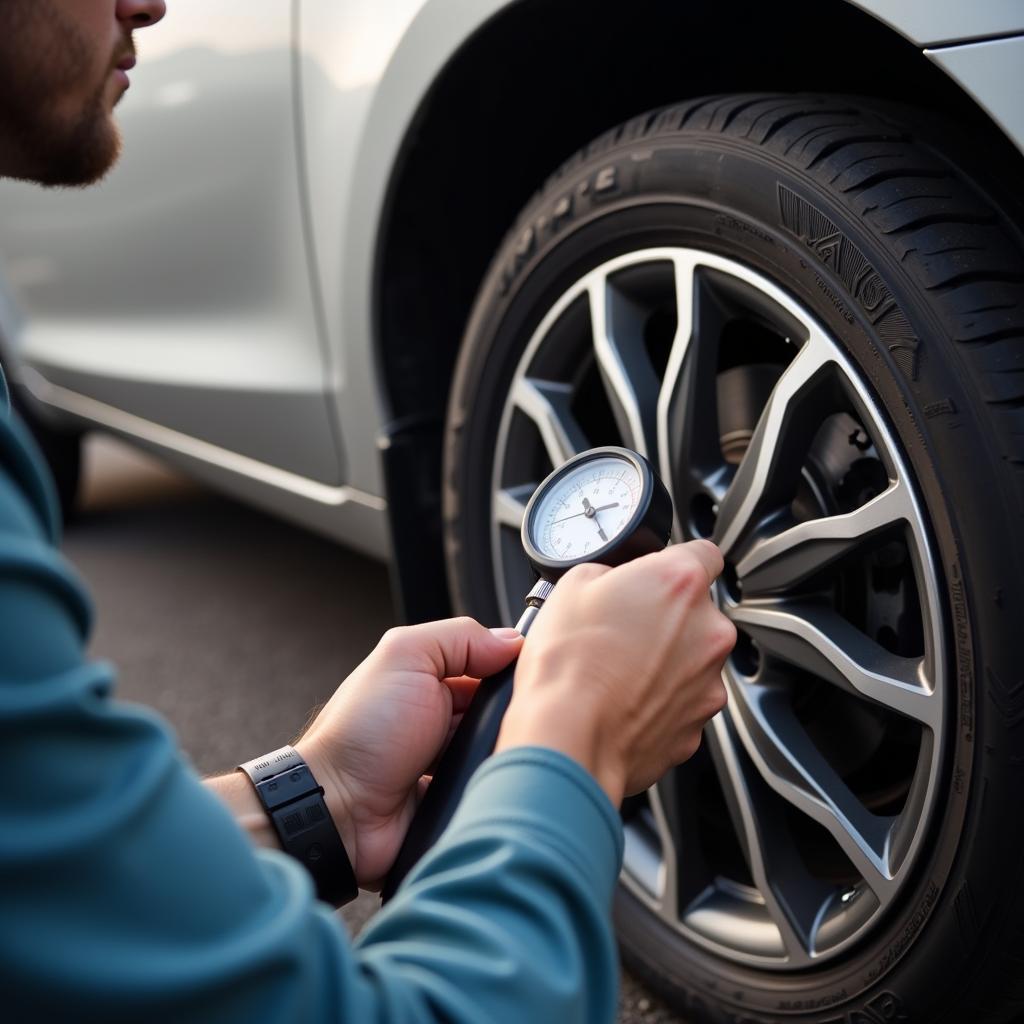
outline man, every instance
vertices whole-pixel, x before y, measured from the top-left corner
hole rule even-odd
[[[288,822],[272,824],[250,779],[239,773],[201,783],[182,760],[167,728],[155,715],[113,701],[109,669],[83,660],[91,609],[80,585],[52,547],[57,532],[52,488],[20,426],[5,412],[0,414],[0,752],[0,986],[4,1019],[99,1021],[610,1021],[614,1015],[617,969],[608,913],[623,846],[616,805],[695,751],[702,726],[725,702],[719,670],[736,634],[708,597],[723,564],[709,542],[682,545],[616,569],[581,567],[564,578],[524,648],[519,635],[461,619],[393,630],[334,695],[285,763],[309,766],[274,778],[313,779],[325,790],[324,849],[307,864],[322,887],[334,884],[314,863],[328,849],[362,887],[378,888],[395,856],[432,764],[479,677],[496,672],[521,653],[513,699],[493,758],[477,773],[449,830],[353,948],[331,907],[316,901],[306,868],[280,851],[254,849],[290,841]],[[132,33],[163,18],[164,0],[0,0],[0,174],[52,185],[86,184],[99,178],[116,158],[120,141],[111,115],[135,58]]]

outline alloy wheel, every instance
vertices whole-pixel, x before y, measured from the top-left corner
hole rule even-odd
[[[626,848],[622,882],[652,913],[687,939],[734,962],[776,970],[798,969],[833,958],[878,925],[907,883],[926,836],[939,791],[947,709],[946,656],[937,572],[923,504],[883,410],[842,348],[806,307],[768,278],[736,261],[694,249],[660,248],[627,253],[588,271],[561,296],[539,323],[518,364],[503,409],[494,462],[491,541],[498,600],[506,621],[512,621],[532,580],[517,537],[526,501],[541,478],[576,452],[601,444],[626,444],[657,465],[676,505],[675,541],[708,535],[720,545],[728,564],[713,594],[738,629],[739,641],[723,672],[730,705],[708,725],[700,753],[623,806]]]

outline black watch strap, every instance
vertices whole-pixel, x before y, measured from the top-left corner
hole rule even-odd
[[[305,761],[291,746],[286,746],[238,766],[250,779],[285,851],[303,863],[313,877],[319,898],[338,907],[357,896],[358,888],[350,861],[324,801],[323,792]]]

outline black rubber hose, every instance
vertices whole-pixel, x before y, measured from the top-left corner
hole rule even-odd
[[[383,902],[389,900],[407,874],[427,851],[435,844],[453,816],[473,773],[493,752],[504,715],[511,701],[516,661],[503,670],[481,682],[455,733],[435,769],[432,781],[411,823],[404,841],[382,891]]]

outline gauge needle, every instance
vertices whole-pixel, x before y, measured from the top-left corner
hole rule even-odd
[[[591,517],[598,512],[619,507],[619,503],[615,502],[598,507],[589,506],[589,501],[587,501],[588,510],[570,515],[555,521],[550,525],[554,525],[579,516],[586,516]]]
[[[603,542],[607,542],[608,538],[596,517],[597,509],[594,508],[586,497],[583,497],[584,513],[587,517],[592,519]]]

